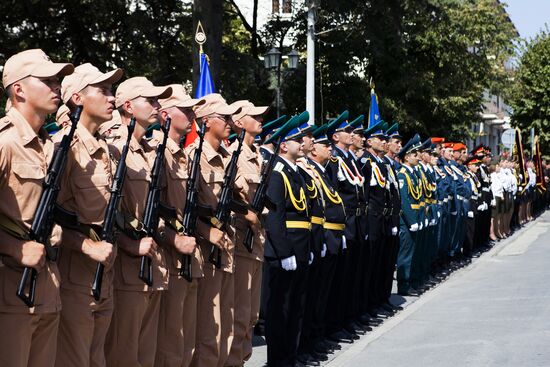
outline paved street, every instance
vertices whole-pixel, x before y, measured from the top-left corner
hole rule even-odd
[[[550,212],[541,217],[473,262],[471,266],[456,272],[445,282],[419,298],[401,299],[396,297],[395,301],[405,302],[403,311],[333,357],[326,366],[374,366],[378,367],[453,366],[550,366],[550,360],[550,249]],[[266,354],[265,346],[257,346],[247,366],[262,366],[265,362]]]

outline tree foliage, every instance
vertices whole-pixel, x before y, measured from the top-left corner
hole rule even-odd
[[[507,18],[503,5],[498,0],[317,0],[316,90],[318,124],[348,108],[353,116],[369,111],[369,79],[373,78],[380,98],[382,117],[387,121],[398,120],[405,133],[441,134],[455,138],[467,136],[470,124],[479,120],[484,89],[502,93],[510,81],[503,64],[513,53],[512,42],[516,35],[514,28]],[[234,0],[49,0],[5,0],[0,3],[0,65],[11,55],[26,48],[41,48],[55,60],[67,60],[77,64],[91,62],[102,69],[122,67],[127,77],[145,75],[158,84],[179,83],[196,79],[198,71],[198,48],[193,39],[197,21],[202,22],[208,37],[205,50],[209,56],[216,86],[229,100],[249,99],[258,104],[275,104],[273,74],[265,70],[259,57],[272,47],[279,47],[284,55],[291,49],[282,42],[284,38],[292,37],[303,61],[297,71],[284,73],[282,86],[283,114],[305,109],[306,0],[297,1],[292,5],[296,11],[292,20],[275,17],[261,30],[254,16],[249,24]],[[251,8],[256,9],[260,0],[253,0]]]
[[[516,80],[511,96],[510,104],[513,109],[512,121],[514,125],[525,131],[535,128],[536,133],[540,138],[541,150],[547,152],[550,147],[550,39],[550,33],[546,30],[533,39],[524,43],[524,48],[519,67],[515,76]]]

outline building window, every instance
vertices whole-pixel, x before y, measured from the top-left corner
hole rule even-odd
[[[278,14],[279,12],[279,0],[272,0],[272,13],[274,14]]]
[[[290,0],[272,0],[272,13],[275,14],[288,14],[292,13],[292,1]]]
[[[284,13],[288,14],[292,13],[292,1],[290,0],[283,0],[283,4],[282,13]]]

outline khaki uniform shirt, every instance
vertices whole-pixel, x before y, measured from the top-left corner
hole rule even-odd
[[[198,198],[200,205],[210,206],[215,212],[222,189],[226,166],[230,163],[230,155],[222,144],[218,152],[205,140],[203,144],[203,149],[201,157],[201,174],[198,181]],[[225,243],[222,250],[221,269],[226,272],[234,273],[234,233],[228,224],[225,229],[226,230]],[[204,267],[208,264],[212,265],[208,260],[211,251],[212,245],[208,240],[210,237],[209,232],[210,226],[199,219],[197,225],[197,239],[204,261]],[[185,148],[188,157],[192,157],[197,146],[198,141]]]
[[[183,149],[173,140],[168,137],[165,152],[165,169],[164,178],[165,184],[164,189],[161,195],[161,200],[165,205],[175,208],[177,212],[178,220],[182,222],[183,213],[186,203],[186,197],[187,193],[186,188],[187,182],[189,175],[189,169],[187,157]],[[168,244],[166,250],[167,260],[170,276],[178,276],[181,265],[181,255],[172,244]],[[192,256],[192,278],[198,278],[203,277],[202,267],[203,263],[202,253],[197,247]],[[161,132],[155,131],[150,144],[155,145],[162,143],[163,135]],[[161,219],[161,227],[163,225]]]
[[[0,119],[0,213],[26,231],[30,229],[42,191],[42,185],[47,173],[47,167],[53,154],[53,145],[46,131],[41,129],[37,135],[25,119],[13,106],[4,118]],[[61,307],[59,292],[59,272],[56,263],[47,261],[45,267],[38,273],[35,294],[35,304],[34,308],[29,308],[15,295],[24,269],[13,259],[6,256],[0,256],[0,311],[8,313],[48,313],[60,311]]]
[[[80,223],[90,225],[103,225],[104,217],[107,205],[110,198],[110,189],[112,182],[112,169],[108,146],[104,139],[93,136],[85,127],[78,125],[73,138],[64,173],[57,202],[63,208],[76,214]],[[62,236],[58,263],[62,281],[62,288],[90,294],[97,264],[94,260],[82,253],[77,243],[72,243]],[[105,267],[101,296],[106,298],[112,295],[112,286],[114,271],[112,267]],[[70,127],[65,127],[53,137],[54,142],[60,141],[63,135],[67,133]]]
[[[155,158],[155,150],[143,138],[141,144],[133,136],[130,141],[126,163],[127,167],[120,210],[123,214],[142,220],[151,177],[152,166]],[[132,255],[122,250],[118,252],[115,262],[115,272],[114,285],[115,289],[131,291],[146,291],[166,289],[168,282],[168,272],[166,264],[166,257],[162,248],[158,246],[157,255],[153,260],[153,286],[149,287],[138,277],[140,266],[141,257]],[[126,141],[127,133],[116,131],[127,129],[126,125],[122,125],[117,129],[110,129],[115,136],[109,146],[110,151],[115,160],[119,160]]]
[[[246,203],[251,205],[258,186],[260,182],[261,169],[262,165],[262,159],[258,149],[254,146],[250,147],[243,143],[242,148],[238,161],[238,171],[236,185],[240,190],[240,199]],[[263,228],[260,233],[256,233],[253,239],[253,250],[250,254],[242,244],[248,228],[248,223],[242,214],[236,214],[235,226],[236,236],[235,247],[236,245],[236,255],[253,259],[263,261],[265,234]],[[238,143],[236,140],[229,148],[229,151],[232,152],[237,149]]]

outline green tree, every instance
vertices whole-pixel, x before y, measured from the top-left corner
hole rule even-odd
[[[514,125],[527,132],[532,127],[540,137],[541,151],[548,152],[550,147],[550,34],[547,30],[542,32],[533,39],[524,43],[523,53],[521,57],[519,67],[515,76],[516,80],[512,94],[510,104],[513,109],[512,121]]]

